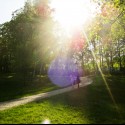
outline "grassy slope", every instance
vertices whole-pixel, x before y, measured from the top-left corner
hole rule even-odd
[[[41,101],[32,103],[22,106],[8,110],[2,111],[0,113],[0,123],[40,123],[46,118],[50,119],[51,123],[80,123],[125,123],[125,91],[124,93],[125,87],[125,77],[107,77],[107,80],[112,92],[115,99],[119,108],[120,115],[119,115],[114,106],[108,93],[104,83],[102,79],[100,77],[96,77],[94,80],[93,84],[90,85],[84,88],[81,88],[72,92],[70,92],[52,97]]]
[[[40,93],[49,91],[57,89],[58,87],[51,83],[51,82],[47,76],[46,76],[40,77],[42,78],[36,77],[36,78],[32,80],[27,77],[26,79],[25,77],[25,81],[24,83],[24,79],[21,75],[17,74],[19,75],[13,74],[8,74],[4,75],[0,75],[0,102],[18,98],[31,95]]]

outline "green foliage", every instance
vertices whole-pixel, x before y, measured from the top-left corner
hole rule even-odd
[[[123,52],[125,49],[125,44],[121,41],[124,41],[125,37],[125,24],[124,1],[120,0],[115,0],[111,1],[103,0],[102,1],[92,0],[99,4],[97,5],[101,8],[101,12],[97,14],[95,18],[89,23],[85,27],[86,32],[90,43],[84,41],[84,45],[80,52],[74,52],[74,48],[69,47],[69,40],[63,31],[59,33],[65,38],[57,38],[54,33],[55,33],[55,28],[57,33],[59,29],[57,22],[54,21],[51,15],[53,11],[49,6],[49,0],[35,0],[33,1],[27,0],[23,8],[15,11],[12,15],[11,21],[5,23],[0,26],[0,72],[21,72],[25,74],[32,71],[33,77],[36,73],[39,74],[47,74],[47,69],[54,58],[59,55],[61,48],[64,48],[63,53],[69,53],[66,55],[72,55],[72,58],[76,58],[77,62],[81,63],[84,70],[88,70],[97,71],[99,65],[101,69],[107,70],[112,69],[115,63],[119,63],[120,69],[125,67],[123,58],[125,54]],[[119,58],[119,62],[115,62],[115,57]],[[63,41],[63,45],[59,45],[59,41]],[[96,55],[93,58],[93,52]],[[72,49],[73,51],[68,52]],[[90,49],[91,45],[93,47]],[[70,50],[65,50],[68,48]],[[119,45],[117,44],[119,41]]]
[[[2,24],[0,28],[1,30],[0,34],[3,46],[2,45],[0,50],[2,57],[0,58],[4,64],[5,60],[4,58],[6,57],[9,64],[5,64],[7,65],[6,67],[1,64],[1,71],[5,71],[5,70],[8,65],[8,68],[6,72],[8,72],[8,70],[13,71],[22,72],[24,73],[35,70],[38,70],[33,68],[39,66],[39,70],[42,65],[43,70],[45,66],[45,65],[50,63],[51,59],[51,52],[56,43],[54,43],[54,39],[53,30],[54,23],[51,16],[51,11],[48,5],[48,4],[47,0],[46,1],[42,1],[38,0],[33,3],[29,1],[26,2],[24,8],[15,11],[12,15],[12,20],[9,22]],[[3,53],[2,49],[3,50],[5,51]]]
[[[90,64],[97,65],[105,72],[105,70],[112,72],[114,71],[114,67],[116,64],[120,68],[116,69],[119,70],[124,69],[124,59],[123,61],[125,46],[125,41],[124,43],[125,35],[125,15],[123,7],[124,2],[119,0],[109,1],[111,0],[107,1],[104,0],[99,4],[101,9],[101,11],[100,13],[96,15],[95,19],[86,27],[86,32],[87,32],[90,43],[89,44],[93,46],[93,48],[92,50],[96,59],[91,59],[93,58],[92,56],[88,59],[92,61],[90,61]],[[95,0],[96,3],[100,2]],[[120,6],[116,7],[116,5],[117,4]],[[84,58],[87,58],[86,54]],[[93,64],[93,60],[95,61]],[[118,60],[115,59],[118,58]]]

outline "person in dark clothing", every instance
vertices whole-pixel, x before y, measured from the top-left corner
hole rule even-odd
[[[78,83],[78,89],[79,87],[80,79],[79,75],[77,75],[76,82],[77,85]]]

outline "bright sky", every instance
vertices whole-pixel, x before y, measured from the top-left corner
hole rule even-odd
[[[11,21],[10,20],[12,16],[12,12],[13,12],[18,9],[19,9],[24,6],[24,4],[26,0],[0,0],[0,24],[1,24],[7,21]]]
[[[81,29],[81,28],[86,22],[87,24],[89,20],[93,19],[93,16],[94,18],[96,12],[99,12],[99,10],[97,10],[97,4],[93,2],[90,1],[92,0],[52,0],[51,4],[50,4],[52,8],[55,8],[55,13],[53,15],[56,21],[57,20],[61,26],[66,32],[71,34],[71,32],[77,29]]]

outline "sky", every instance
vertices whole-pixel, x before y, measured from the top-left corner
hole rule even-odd
[[[0,24],[1,24],[7,21],[10,21],[12,16],[12,12],[13,12],[18,9],[19,9],[24,6],[24,4],[26,0],[0,0]]]

